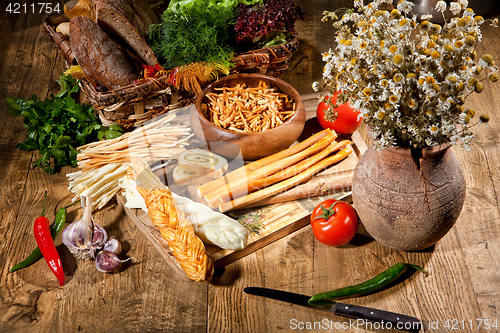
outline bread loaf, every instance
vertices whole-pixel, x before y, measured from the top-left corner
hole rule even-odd
[[[133,65],[96,23],[89,18],[82,16],[78,16],[71,19],[69,37],[71,48],[79,65],[85,73],[87,78],[94,84],[97,83],[109,89],[116,89],[131,84],[139,77]],[[92,78],[95,82],[90,80]]]
[[[158,23],[158,18],[149,4],[147,0],[94,0],[94,4],[101,3],[106,3],[112,8],[124,15],[127,20],[135,27],[142,36],[146,36],[148,28],[152,24]]]
[[[147,31],[146,24],[135,11],[131,0],[94,0],[94,7],[96,15],[96,20],[100,27],[109,35],[115,38],[122,44],[129,47],[141,60],[144,63],[153,66],[158,62],[156,57],[150,47],[148,46],[143,37]],[[135,19],[136,26],[133,24]]]
[[[151,7],[146,0],[132,0],[132,6],[134,9],[133,17],[131,21],[136,28],[142,36],[146,36],[150,25],[158,23],[158,18]]]

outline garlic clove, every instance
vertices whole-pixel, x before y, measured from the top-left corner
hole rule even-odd
[[[132,258],[127,258],[126,260],[122,260],[114,253],[110,251],[103,250],[96,255],[95,261],[95,265],[97,270],[104,273],[111,273],[117,269],[122,263],[127,261]]]
[[[114,253],[117,255],[119,255],[121,253],[122,249],[121,243],[113,236],[111,236],[104,246],[103,249],[105,251],[109,251]]]
[[[106,243],[108,238],[106,230],[103,227],[96,223],[94,223],[94,229],[93,236],[89,251],[89,255],[93,258],[95,258],[95,254],[104,247],[105,243]]]

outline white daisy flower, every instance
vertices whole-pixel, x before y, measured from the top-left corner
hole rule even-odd
[[[468,17],[472,18],[475,15],[472,9],[470,8],[468,8],[464,11],[462,16],[464,17]]]
[[[436,3],[435,10],[436,11],[440,12],[444,12],[446,10],[447,6],[446,2],[441,0]]]
[[[322,61],[326,62],[330,61],[333,55],[333,51],[331,49],[327,52],[324,52],[322,55]]]
[[[363,0],[355,0],[354,3],[354,7],[359,8],[363,6]]]
[[[452,14],[456,16],[457,15],[461,12],[462,8],[460,4],[456,2],[451,2],[450,5],[449,9]]]
[[[462,9],[466,9],[468,6],[468,1],[466,0],[458,0],[458,3],[461,5]]]
[[[455,17],[450,18],[443,26],[429,22],[431,15],[420,15],[418,22],[416,15],[408,19],[413,3],[401,0],[396,7],[399,12],[384,11],[383,4],[392,4],[393,0],[355,0],[355,5],[364,10],[348,12],[333,24],[339,30],[335,37],[338,47],[323,54],[325,86],[344,91],[349,97],[353,108],[360,111],[360,115],[371,128],[377,147],[381,148],[404,142],[405,146],[418,148],[435,145],[445,141],[452,142],[461,141],[468,145],[472,135],[465,123],[468,119],[461,110],[468,94],[484,88],[470,83],[478,80],[478,75],[489,76],[485,83],[498,81],[498,68],[492,55],[478,55],[475,50],[482,37],[480,28],[482,21],[474,18],[474,12],[467,8],[468,2],[464,0],[438,1],[435,7],[441,14],[448,9]],[[322,89],[318,83],[313,83],[313,89]],[[348,29],[347,23],[354,26],[353,30]]]
[[[324,67],[323,72],[323,78],[326,79],[331,79],[333,78],[332,74],[333,66],[331,63],[327,63]]]
[[[407,1],[402,1],[398,3],[397,8],[400,12],[407,14],[412,10],[412,8],[415,4],[411,2]]]

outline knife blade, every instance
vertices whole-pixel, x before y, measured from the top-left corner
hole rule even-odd
[[[330,312],[340,316],[355,319],[360,319],[372,322],[380,323],[384,324],[384,328],[391,329],[397,329],[412,332],[418,332],[422,328],[422,324],[420,320],[413,317],[395,313],[361,306],[353,305],[331,301],[331,305],[319,306],[315,306],[309,305],[308,300],[311,296],[273,289],[257,287],[247,287],[243,289],[244,293],[273,299],[318,310]]]

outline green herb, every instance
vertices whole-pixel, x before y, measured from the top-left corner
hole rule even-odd
[[[278,45],[287,43],[289,40],[289,39],[285,33],[281,32],[277,34],[273,34],[273,36],[268,39],[262,46],[263,48],[272,47]]]
[[[58,82],[62,90],[56,95],[51,94],[50,98],[42,101],[35,95],[27,99],[23,98],[15,99],[9,97],[5,98],[11,115],[15,117],[21,115],[24,119],[24,126],[28,132],[26,139],[15,147],[24,151],[38,150],[41,156],[32,164],[34,169],[39,167],[49,174],[53,174],[60,168],[64,166],[77,167],[76,157],[78,153],[76,147],[105,138],[110,139],[120,136],[122,131],[121,127],[117,125],[107,127],[103,126],[95,115],[92,107],[86,104],[80,105],[70,95],[78,91],[77,82],[70,76],[62,76]]]
[[[263,0],[210,0],[206,2],[203,0],[171,0],[167,10],[172,11],[178,11],[183,9],[181,8],[196,6],[200,4],[200,3],[205,6],[208,4],[207,8],[208,7],[225,7],[235,9],[239,4],[252,5],[263,2]]]
[[[167,10],[163,13],[161,22],[150,27],[148,35],[148,43],[163,67],[170,68],[196,62],[218,63],[228,68],[234,51],[228,42],[230,27],[235,17],[235,13],[232,6],[210,6],[211,0],[202,0],[191,2],[189,6],[179,6],[174,10]]]
[[[60,79],[55,81],[59,84],[60,88],[60,92],[55,96],[58,97],[63,97],[67,96],[68,97],[73,93],[77,93],[79,90],[78,82],[70,75],[61,75]]]

